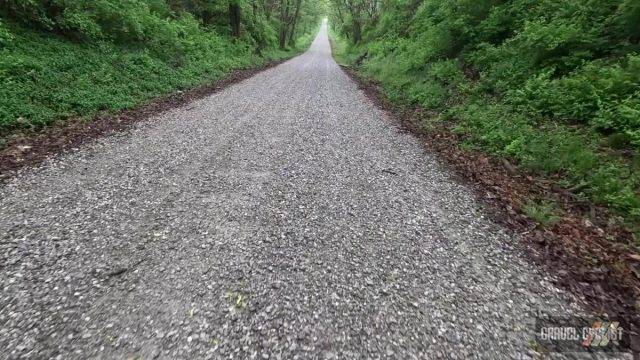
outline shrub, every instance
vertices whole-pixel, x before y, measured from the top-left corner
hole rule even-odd
[[[6,46],[10,45],[11,42],[14,38],[10,31],[4,25],[1,19],[0,20],[0,49],[1,49]]]
[[[527,216],[543,226],[550,226],[558,222],[561,218],[561,211],[555,203],[551,201],[542,200],[537,202],[531,201],[525,204],[522,209]]]
[[[233,69],[254,66],[268,60],[286,57],[296,52],[296,48],[286,51],[274,50],[276,20],[267,21],[263,15],[252,15],[249,2],[243,2],[247,15],[243,19],[253,33],[244,32],[241,37],[233,39],[220,31],[211,18],[215,12],[227,8],[218,2],[145,0],[5,0],[0,3],[0,15],[12,22],[0,21],[0,134],[4,135],[18,129],[31,128],[35,129],[72,116],[90,116],[101,110],[117,110],[130,107],[171,91],[191,87],[217,79]],[[305,20],[300,26],[316,21],[318,14],[305,7]]]
[[[604,205],[640,230],[640,2],[632,0],[521,0],[507,1],[425,0],[421,2],[386,1],[379,13],[365,28],[364,43],[343,47],[347,62],[361,59],[364,73],[379,80],[392,101],[439,110],[450,126],[464,138],[464,146],[508,158],[526,170],[554,180],[568,187],[579,185],[581,196]]]

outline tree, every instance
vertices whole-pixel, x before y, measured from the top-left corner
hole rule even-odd
[[[362,29],[364,24],[372,24],[376,22],[379,14],[379,8],[380,8],[378,0],[332,0],[335,13],[335,17],[342,29],[349,29],[349,36],[354,43],[359,43],[362,39]]]
[[[296,0],[295,11],[292,21],[291,29],[289,33],[289,43],[290,45],[294,45],[294,38],[297,21],[300,13],[300,9],[302,2],[302,0]]]

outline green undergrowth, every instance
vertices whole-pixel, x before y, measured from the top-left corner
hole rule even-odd
[[[271,61],[292,57],[306,49],[310,44],[319,26],[317,15],[304,13],[305,24],[298,26],[297,36],[282,49],[277,44],[277,22],[252,11],[249,3],[243,5],[242,33],[240,37],[230,37],[225,14],[207,23],[182,10],[173,10],[163,1],[133,1],[125,2],[109,0],[94,3],[77,1],[55,2],[49,5],[39,0],[26,3],[12,0],[7,4],[0,5],[0,11],[4,7],[6,17],[0,12],[0,142],[15,132],[37,130],[47,125],[73,117],[89,118],[101,111],[115,111],[140,105],[159,96],[213,82],[237,69],[254,68]],[[54,14],[55,6],[69,6],[62,15]],[[219,6],[224,12],[227,8],[226,3]]]
[[[219,79],[235,69],[256,67],[269,61],[291,57],[307,47],[310,42],[310,36],[303,37],[296,47],[285,50],[272,49],[257,55],[253,49],[240,42],[234,42],[213,33],[198,34],[203,39],[191,43],[180,58],[165,58],[145,48],[120,46],[107,42],[89,44],[72,42],[58,36],[36,32],[13,26],[10,33],[12,38],[0,51],[0,133],[7,133],[20,128],[38,128],[58,120],[76,116],[90,117],[100,110],[118,110],[135,106],[162,95],[208,83]]]
[[[461,136],[465,148],[476,149],[497,157],[505,158],[526,172],[552,181],[574,193],[577,199],[605,206],[611,211],[611,220],[635,232],[637,243],[640,238],[640,48],[637,31],[640,27],[640,6],[634,1],[570,1],[560,7],[553,1],[476,2],[426,0],[415,8],[405,1],[390,2],[374,21],[365,24],[361,41],[355,44],[349,34],[351,27],[348,18],[339,23],[336,19],[331,33],[336,60],[379,82],[388,98],[401,106],[420,107],[430,114],[424,121],[424,127],[445,126]],[[531,204],[523,210],[544,224],[552,224],[558,217],[551,204]]]
[[[562,212],[553,201],[533,201],[531,200],[524,205],[522,210],[527,216],[543,226],[549,226],[554,224],[558,222],[561,218]]]

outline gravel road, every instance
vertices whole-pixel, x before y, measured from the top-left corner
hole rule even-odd
[[[531,355],[532,322],[537,311],[568,313],[580,310],[572,298],[550,285],[547,277],[526,261],[515,236],[488,219],[468,188],[458,183],[411,135],[400,130],[384,113],[375,107],[332,59],[325,26],[308,52],[218,93],[139,124],[133,131],[110,136],[20,173],[0,189],[0,266],[2,289],[0,304],[0,358],[194,359],[199,358],[267,359],[446,358],[526,358]]]

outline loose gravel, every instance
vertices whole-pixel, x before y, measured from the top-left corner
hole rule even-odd
[[[365,97],[332,59],[325,26],[308,52],[221,92],[137,125],[132,131],[107,137],[37,167],[23,170],[0,189],[0,346],[2,359],[142,358],[147,359],[310,359],[525,358],[535,354],[530,344],[536,312],[569,314],[580,309],[573,299],[552,286],[546,277],[524,259],[516,237],[488,219],[468,188],[452,180],[450,174],[409,134],[402,131]]]

